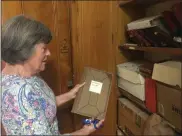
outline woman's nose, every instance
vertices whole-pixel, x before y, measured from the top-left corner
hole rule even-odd
[[[46,55],[49,56],[51,55],[50,51],[51,50],[47,49]]]

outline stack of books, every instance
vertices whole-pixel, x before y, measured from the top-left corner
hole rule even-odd
[[[129,41],[130,41],[138,46],[147,47],[162,47],[181,48],[182,46],[182,15],[181,17],[182,9],[182,2],[174,5],[173,6],[171,11],[164,11],[159,15],[148,17],[142,18],[129,23],[128,25],[127,23],[127,33],[129,37]],[[127,42],[125,45],[129,45]]]

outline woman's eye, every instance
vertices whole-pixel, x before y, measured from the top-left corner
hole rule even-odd
[[[44,53],[46,50],[45,46],[43,49]]]

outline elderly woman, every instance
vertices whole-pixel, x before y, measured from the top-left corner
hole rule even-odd
[[[44,81],[41,77],[38,76],[38,73],[44,70],[47,59],[50,54],[47,45],[52,39],[51,33],[49,29],[41,23],[37,21],[21,15],[12,18],[3,25],[2,30],[2,45],[1,43],[2,58],[6,63],[6,65],[2,72],[2,81],[1,85],[2,87],[1,91],[2,97],[2,123],[5,129],[7,135],[59,135],[58,125],[56,115],[56,107],[61,105],[72,99],[74,99],[80,87],[82,87],[85,83],[77,85],[67,93],[60,95],[55,97],[54,93],[52,91]],[[71,135],[88,135],[95,131],[94,124],[82,126],[84,127],[79,130],[69,134]],[[104,120],[101,120],[97,125],[97,127],[101,126]]]

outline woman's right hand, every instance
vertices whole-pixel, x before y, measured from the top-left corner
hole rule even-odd
[[[89,124],[91,125],[84,125],[82,129],[83,129],[83,131],[87,134],[85,135],[89,135],[97,130],[96,128],[95,128],[93,123]],[[100,120],[96,125],[97,128],[101,128],[102,127],[104,123],[104,119],[102,120]]]
[[[81,129],[74,132],[70,133],[71,136],[84,135],[84,136],[89,135],[95,131],[98,130],[94,128],[94,124],[92,123],[89,125],[84,125],[82,129],[81,127]],[[97,128],[99,128],[103,126],[104,120],[100,120],[96,125]]]

